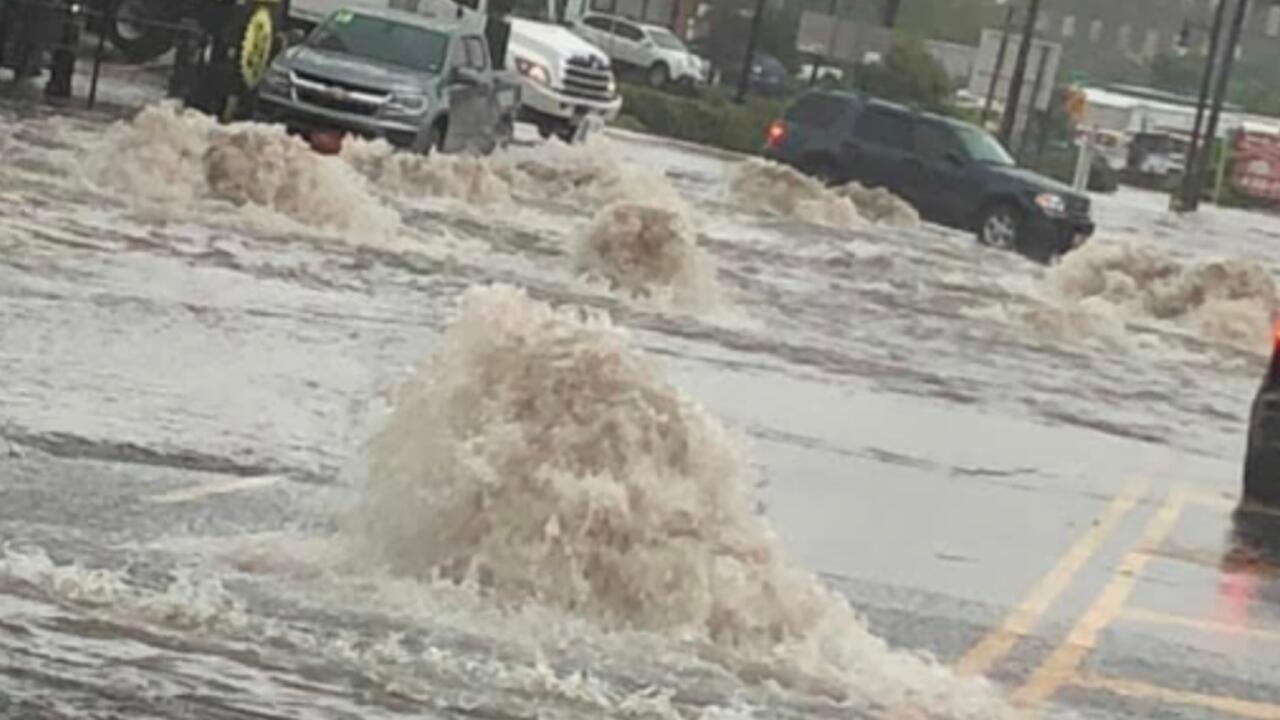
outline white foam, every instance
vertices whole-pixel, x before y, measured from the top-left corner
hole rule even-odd
[[[282,127],[248,123],[221,126],[210,117],[166,103],[146,107],[131,120],[113,125],[88,150],[83,162],[87,179],[135,202],[149,203],[179,218],[192,201],[211,199],[227,201],[241,207],[265,209],[303,225],[339,233],[354,242],[375,242],[395,236],[400,217],[370,194],[363,178],[339,159],[318,154],[299,139],[288,136]]]
[[[644,204],[623,202],[608,206],[599,212],[581,235],[576,252],[576,265],[589,278],[602,281],[612,290],[631,297],[651,298],[697,309],[713,308],[718,298],[714,261],[698,247],[695,233],[683,214],[677,210]]]
[[[1000,718],[1006,711],[986,683],[958,679],[929,658],[891,650],[868,630],[847,604],[811,574],[785,563],[768,523],[753,510],[751,470],[735,434],[668,383],[654,365],[632,348],[629,335],[604,318],[534,302],[516,288],[497,287],[468,291],[459,317],[446,333],[442,347],[399,391],[393,415],[371,444],[366,495],[346,525],[364,558],[408,577],[472,582],[503,603],[548,605],[583,617],[605,628],[643,630],[707,643],[719,660],[747,675],[864,704],[925,708],[935,715],[960,718]]]
[[[492,160],[468,155],[440,155],[427,156],[396,150],[383,140],[370,142],[356,139],[344,143],[340,156],[371,181],[380,187],[408,197],[446,197],[480,205],[511,201],[511,187],[510,176]]]
[[[828,190],[819,182],[800,173],[792,168],[780,164],[754,158],[739,163],[732,168],[729,179],[729,191],[732,201],[741,206],[772,215],[841,228],[861,228],[865,223],[851,200]]]
[[[1238,348],[1261,352],[1269,348],[1270,325],[1276,304],[1276,287],[1268,271],[1257,263],[1240,260],[1191,260],[1145,243],[1108,241],[1101,238],[1068,255],[1047,273],[1045,282],[1048,298],[1059,305],[1079,308],[1096,317],[1110,315],[1115,321],[1134,320],[1172,323],[1193,331],[1203,337]]]

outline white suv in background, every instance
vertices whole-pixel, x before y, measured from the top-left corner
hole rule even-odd
[[[587,14],[574,23],[574,30],[582,37],[601,49],[613,60],[615,67],[625,65],[641,71],[651,86],[660,87],[673,83],[689,86],[706,84],[709,67],[702,59],[690,52],[683,42],[663,26],[638,23],[625,18],[610,15]]]

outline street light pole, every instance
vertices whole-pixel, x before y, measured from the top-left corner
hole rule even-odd
[[[1203,187],[1206,159],[1215,139],[1237,48],[1247,14],[1249,0],[1237,0],[1234,17],[1222,59],[1218,77],[1214,91],[1213,105],[1210,112],[1201,152],[1196,162],[1190,188],[1191,193],[1185,206],[1185,211],[1192,212],[1198,209]]]
[[[1196,113],[1191,137],[1185,161],[1183,180],[1180,188],[1179,209],[1194,209],[1199,200],[1191,200],[1192,179],[1199,161],[1198,157],[1201,147],[1203,125],[1206,107],[1208,102],[1218,57],[1222,27],[1225,18],[1226,0],[1220,0],[1217,4],[1210,33],[1208,52],[1199,90]]]
[[[751,70],[756,52],[764,8],[765,0],[757,0],[751,23],[746,51],[735,97],[735,102],[740,104],[744,102],[748,91]]]
[[[1007,147],[1012,137],[1024,82],[1041,0],[1029,0],[1029,5],[1009,91],[1007,95],[1005,111],[1000,130],[1000,139]]]

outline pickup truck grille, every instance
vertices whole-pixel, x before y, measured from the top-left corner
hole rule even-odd
[[[330,110],[354,115],[369,116],[375,115],[390,99],[386,92],[341,81],[317,76],[306,73],[294,72],[292,79],[297,99],[305,103]]]
[[[611,70],[589,56],[575,56],[566,61],[564,76],[564,95],[571,97],[595,101],[611,101],[614,96],[610,89],[613,79]]]

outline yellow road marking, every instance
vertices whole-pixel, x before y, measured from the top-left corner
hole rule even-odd
[[[1148,523],[1138,547],[1126,554],[1110,581],[1065,639],[1011,697],[1016,705],[1031,706],[1041,704],[1050,698],[1062,687],[1073,682],[1083,659],[1095,645],[1100,632],[1115,619],[1134,588],[1153,551],[1158,548],[1173,528],[1187,501],[1185,489],[1177,486]]]
[[[217,480],[150,496],[144,499],[148,502],[158,504],[166,504],[193,501],[207,497],[226,493],[265,488],[278,483],[286,478],[279,475],[265,475],[261,476],[237,478],[230,480]]]
[[[1119,523],[1145,494],[1150,481],[1136,481],[1120,495],[1114,498],[1096,519],[1090,528],[1075,541],[1058,562],[1036,585],[1021,603],[996,627],[971,648],[955,667],[959,673],[969,675],[984,674],[1010,652],[1021,638],[1029,634],[1043,615],[1069,585],[1076,574],[1096,553]]]
[[[1280,705],[1172,689],[1135,681],[1097,676],[1083,676],[1075,685],[1086,688],[1102,690],[1130,698],[1154,700],[1165,703],[1202,707],[1222,713],[1261,720],[1280,720]]]
[[[1208,506],[1229,510],[1233,509],[1239,504],[1239,500],[1219,493],[1204,491],[1189,491],[1187,494],[1187,501],[1192,504]]]
[[[1138,608],[1125,608],[1119,617],[1126,620],[1151,624],[1179,626],[1215,634],[1239,636],[1274,642],[1280,641],[1280,632],[1195,618]]]

